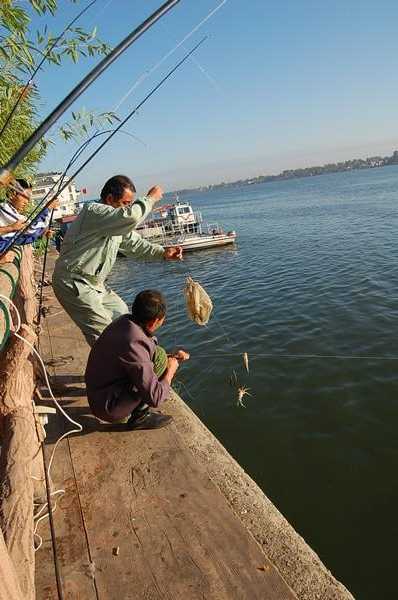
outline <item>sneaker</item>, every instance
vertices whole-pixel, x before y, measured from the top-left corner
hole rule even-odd
[[[173,417],[169,415],[165,415],[147,410],[143,415],[133,418],[131,416],[127,423],[127,429],[132,430],[158,429],[167,426],[173,419]]]

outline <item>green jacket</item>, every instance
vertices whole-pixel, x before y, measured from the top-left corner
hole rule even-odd
[[[163,258],[164,248],[160,245],[152,243],[144,239],[134,230],[147,216],[152,210],[154,203],[150,196],[137,199],[129,208],[117,208],[101,203],[94,203],[86,204],[70,227],[62,243],[60,255],[55,264],[54,277],[66,281],[76,276],[83,279],[94,287],[103,288],[104,283],[114,264],[119,248],[126,254],[136,258],[155,259]]]

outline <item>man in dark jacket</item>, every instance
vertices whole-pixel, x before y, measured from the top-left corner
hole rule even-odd
[[[166,303],[161,293],[155,290],[146,290],[137,294],[132,307],[132,314],[123,315],[108,325],[92,347],[89,357],[85,375],[88,400],[93,414],[102,420],[110,422],[126,422],[129,429],[152,429],[166,426],[173,417],[150,411],[150,407],[157,407],[169,397],[171,382],[180,364],[189,358],[189,354],[181,350],[170,356],[157,343],[154,333],[164,322],[166,313]]]

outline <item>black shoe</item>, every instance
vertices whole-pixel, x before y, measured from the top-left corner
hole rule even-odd
[[[133,418],[131,416],[127,423],[127,429],[132,430],[156,429],[164,427],[168,425],[173,419],[173,417],[169,415],[164,415],[156,412],[152,412],[148,410],[141,416]]]

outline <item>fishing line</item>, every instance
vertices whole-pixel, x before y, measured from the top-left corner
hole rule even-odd
[[[73,158],[77,152],[80,152],[84,145],[85,149],[90,141],[91,142],[96,137],[110,133],[113,129],[109,129],[105,130],[99,130],[95,131],[93,135],[88,138],[79,146],[72,157]],[[128,131],[124,130],[120,130],[119,132],[129,136],[144,147],[147,148],[149,147],[147,143],[142,139],[134,134]],[[65,163],[66,158],[70,156],[70,151],[64,154],[63,157],[59,159],[59,162]]]
[[[109,1],[105,3],[104,6],[99,9],[95,16],[95,20],[97,20],[108,8],[113,1],[114,0],[107,0]],[[92,19],[91,22],[94,22],[94,19]]]
[[[281,358],[294,359],[325,359],[348,360],[366,360],[389,361],[393,361],[398,360],[398,356],[394,356],[352,355],[330,355],[308,354],[290,354],[268,353],[249,353],[249,358],[268,358],[277,359]],[[237,352],[232,353],[221,351],[215,353],[195,354],[195,357],[222,357],[237,356]]]
[[[203,43],[208,38],[205,36],[163,77],[160,81],[144,98],[119,124],[85,161],[68,179],[58,190],[57,193],[60,194],[73,180],[91,161],[100,151],[127,122],[151,97],[178,69]],[[52,200],[49,201],[43,206],[49,195],[54,188],[52,188],[35,208],[29,216],[35,218],[48,207]],[[8,251],[12,248],[29,227],[31,223],[28,223],[26,227],[18,232],[10,241],[10,242],[4,249],[0,256],[4,255]]]
[[[92,0],[85,8],[81,10],[79,14],[71,21],[68,24],[50,46],[37,66],[32,73],[29,79],[23,88],[8,115],[5,122],[2,127],[0,131],[0,140],[4,133],[16,110],[21,101],[25,95],[28,89],[33,83],[33,81],[38,72],[53,50],[66,33],[78,20],[97,0]]]
[[[190,58],[191,62],[196,65],[196,66],[215,89],[219,94],[223,94],[224,92],[217,81],[216,82],[215,78],[210,75],[199,62],[196,58],[192,57]]]
[[[107,129],[109,130],[98,131],[96,132],[84,142],[80,145],[73,155],[63,173],[64,177],[67,172],[73,165],[88,146],[93,140],[100,136],[108,134],[113,132],[113,129]],[[120,129],[118,133],[122,133],[131,137],[136,141],[140,142],[145,148],[148,145],[142,140],[136,136],[127,131]],[[57,193],[59,194],[59,190]]]
[[[118,103],[113,110],[115,113],[125,101],[142,82],[147,78],[156,70],[178,49],[205,23],[229,0],[224,0],[203,19],[187,34],[183,38],[180,42],[163,56],[152,68],[142,73],[129,89]]]

